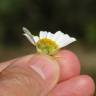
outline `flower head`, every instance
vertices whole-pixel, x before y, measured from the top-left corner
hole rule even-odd
[[[76,41],[76,39],[72,37],[71,37],[67,34],[62,33],[64,32],[58,31],[54,34],[50,32],[44,31],[40,31],[39,36],[36,36],[32,35],[30,31],[24,27],[23,28],[24,34],[22,35],[26,36],[29,41],[35,46],[36,46],[36,48],[38,52],[47,54],[52,55],[56,53],[59,49],[64,47],[75,41]]]

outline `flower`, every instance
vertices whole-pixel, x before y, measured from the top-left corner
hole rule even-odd
[[[54,34],[50,32],[44,31],[40,31],[39,36],[35,36],[31,34],[31,33],[27,28],[23,27],[24,34],[22,35],[26,36],[29,41],[35,46],[36,46],[37,51],[40,53],[49,54],[47,55],[52,55],[56,53],[59,49],[64,47],[75,41],[76,41],[76,39],[72,37],[71,37],[67,34],[62,33],[64,32],[58,31]]]

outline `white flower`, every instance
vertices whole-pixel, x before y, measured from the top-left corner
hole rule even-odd
[[[32,35],[30,31],[24,27],[23,28],[24,34],[31,43],[36,46],[37,50],[37,51],[48,54],[50,55],[55,53],[55,51],[56,53],[58,49],[59,51],[59,49],[64,47],[75,41],[76,41],[76,39],[72,37],[71,37],[67,34],[62,33],[64,32],[58,31],[54,34],[50,32],[44,31],[40,31],[39,36],[36,36]]]

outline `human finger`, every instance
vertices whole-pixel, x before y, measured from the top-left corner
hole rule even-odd
[[[71,78],[72,77],[80,75],[80,63],[77,57],[73,52],[66,50],[62,50],[55,55],[55,59],[56,59],[60,67],[60,81],[66,80]]]
[[[6,64],[10,64],[10,65],[3,70],[1,71],[0,76],[0,95],[3,96],[3,95],[6,96],[45,96],[45,94],[46,94],[55,86],[58,81],[59,75],[59,67],[56,61],[54,60],[49,56],[37,54],[33,55],[31,55],[16,59],[14,60],[16,61],[11,64],[9,62],[6,62]],[[5,64],[5,63],[1,63],[4,64]]]
[[[86,75],[82,75],[82,76],[73,77],[72,79],[65,81],[57,85],[53,90],[54,91],[50,91],[52,92],[47,96],[93,96],[95,89],[94,83],[91,77],[90,77]]]

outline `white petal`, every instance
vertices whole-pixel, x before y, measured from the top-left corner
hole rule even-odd
[[[31,33],[27,28],[23,27],[22,29],[26,34],[31,35],[33,35]]]
[[[47,38],[52,40],[55,41],[54,38],[54,34],[50,32],[48,32],[47,37]]]
[[[37,36],[32,37],[34,38],[35,43],[37,43],[39,39],[39,37]]]
[[[35,43],[34,38],[32,37],[34,37],[31,33],[27,28],[23,27],[23,31],[26,32],[22,35],[26,36],[29,41],[33,44]]]
[[[57,41],[59,41],[59,39],[63,38],[64,34],[63,32],[59,31],[57,31],[54,35],[54,39]]]
[[[63,40],[59,43],[60,48],[64,47],[70,44],[75,41],[77,40],[74,38],[69,37],[65,39],[61,39]]]
[[[60,48],[64,47],[73,42],[77,40],[74,38],[72,38],[67,34],[62,33],[64,32],[58,31],[55,33],[55,38],[56,42],[59,46],[59,48]]]
[[[70,38],[69,35],[65,34],[60,37],[59,38],[58,40],[57,38],[57,43],[62,43],[67,41],[65,40],[68,40]]]
[[[34,44],[34,42],[32,38],[27,34],[22,34],[27,37],[27,38],[30,42],[30,43]]]
[[[40,39],[48,37],[47,36],[47,31],[40,31],[40,35],[39,33]]]
[[[58,31],[55,33],[55,37],[60,37],[66,34],[62,33],[64,32]]]
[[[61,45],[61,41],[63,41],[64,37],[65,34],[62,32],[61,31],[57,31],[54,35],[54,38],[57,44],[60,45]]]

